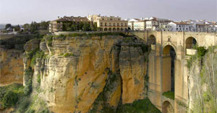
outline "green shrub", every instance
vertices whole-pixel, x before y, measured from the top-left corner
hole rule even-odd
[[[25,81],[26,85],[24,89],[24,93],[25,95],[29,95],[32,91],[32,79],[33,71],[31,67],[29,67],[29,68],[25,70],[25,76],[24,74],[25,78]]]
[[[16,93],[12,91],[8,91],[4,96],[2,100],[3,106],[4,107],[9,107],[13,106],[17,103],[18,99],[19,99],[17,94]]]
[[[197,52],[195,55],[191,56],[189,60],[187,60],[187,66],[189,69],[192,65],[194,61],[199,60],[203,60],[203,58],[207,52],[207,48],[206,50],[205,47],[196,47],[194,48],[198,51]]]
[[[148,98],[146,98],[144,99],[135,101],[131,104],[127,104],[121,105],[118,107],[117,113],[160,113],[160,112],[151,102]]]
[[[23,95],[23,86],[19,84],[12,84],[12,85],[1,87],[0,88],[0,101],[2,102],[2,106],[5,108],[11,107],[16,105],[15,104],[18,102],[19,97]]]
[[[47,35],[42,39],[45,40],[47,42],[48,46],[52,47],[53,35]]]
[[[38,49],[36,52],[35,50],[35,52],[31,58],[31,67],[33,68],[36,63],[36,59],[38,58],[42,59],[44,56],[44,52]]]
[[[207,50],[207,49],[204,48],[206,47],[199,47],[195,48],[197,49],[197,55],[200,59],[201,58],[206,54]]]
[[[170,91],[166,92],[164,92],[163,95],[164,96],[166,97],[174,100],[174,92]]]
[[[17,104],[16,109],[17,112],[15,113],[26,113],[24,112],[28,111],[29,106],[30,108],[31,101],[29,97],[30,96],[26,96],[21,98],[20,99]]]
[[[59,39],[63,40],[67,38],[68,37],[80,37],[85,36],[89,37],[98,36],[110,36],[108,35],[113,36],[118,36],[129,37],[133,37],[125,34],[126,33],[118,32],[113,33],[115,32],[91,32],[93,33],[89,32],[91,33],[85,32],[81,32],[79,33],[72,33],[68,34],[54,35],[50,35],[43,37],[46,38],[42,40],[47,40],[48,42],[48,46],[50,42],[51,44],[54,36],[55,39]]]
[[[32,58],[35,54],[38,50],[39,52],[39,48],[37,48],[31,51],[27,52],[27,58],[32,59]]]
[[[73,56],[73,53],[66,53],[62,56],[67,57]]]
[[[37,77],[37,81],[40,85],[41,81],[41,76],[39,74]]]

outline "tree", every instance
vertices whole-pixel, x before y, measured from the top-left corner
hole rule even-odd
[[[14,26],[15,31],[20,31],[20,26],[18,25],[16,26]]]
[[[23,25],[24,31],[29,31],[30,29],[30,25],[27,23]]]
[[[91,30],[90,25],[90,24],[86,22],[86,23],[83,24],[83,26],[82,30],[85,31],[90,31]]]
[[[90,28],[91,26],[91,31],[97,31],[97,23],[91,23],[90,26],[91,24]]]
[[[49,21],[41,21],[43,22],[39,23],[41,31],[42,30],[47,30],[49,26]]]
[[[37,33],[39,29],[40,25],[36,22],[32,22],[30,25],[30,32],[33,33]]]
[[[5,27],[5,29],[12,27],[12,25],[10,24],[6,24]]]

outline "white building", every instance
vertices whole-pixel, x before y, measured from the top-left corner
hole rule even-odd
[[[194,28],[192,24],[188,24],[187,22],[172,22],[168,23],[168,24],[167,28],[168,26],[168,31],[177,31],[181,32],[182,31],[189,32],[189,31],[193,32],[194,30]]]
[[[134,23],[140,20],[141,19],[134,18],[129,20],[128,21],[128,28],[130,28],[130,30],[134,30]]]
[[[144,20],[141,20],[134,22],[134,30],[140,31],[144,31],[146,28],[146,21]]]
[[[128,30],[128,21],[120,19],[122,18],[120,17],[113,16],[109,16],[93,15],[88,15],[88,19],[91,21],[92,21],[97,24],[98,29],[101,31],[124,31]]]
[[[167,31],[168,30],[167,26],[169,22],[172,22],[170,21],[172,20],[159,18],[153,17],[149,18],[146,18],[145,20],[146,24],[145,22],[146,26],[146,30],[150,30],[157,31],[162,30]]]

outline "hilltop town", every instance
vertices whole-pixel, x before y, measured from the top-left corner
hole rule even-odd
[[[202,20],[192,20],[176,22],[172,20],[168,19],[159,18],[155,17],[145,18],[137,19],[139,18],[127,19],[121,19],[121,17],[109,16],[93,15],[89,15],[86,17],[75,17],[71,16],[71,17],[64,16],[50,22],[49,27],[49,31],[51,32],[66,31],[74,31],[78,30],[91,31],[95,30],[100,31],[147,31],[145,30],[152,31],[170,31],[177,32],[175,31],[182,32],[182,31],[189,32],[217,32],[217,22],[213,22]],[[87,29],[80,27],[79,29],[79,26],[86,25],[86,24],[91,26],[89,27],[94,29]]]
[[[73,32],[74,31],[78,32],[85,31],[107,31],[111,32],[124,31],[160,31],[181,32],[217,32],[217,22],[211,21],[201,20],[197,20],[175,21],[168,19],[153,17],[146,18],[142,18],[122,19],[121,17],[117,16],[109,16],[93,15],[89,15],[86,17],[77,16],[79,17],[71,16],[58,17],[57,19],[45,22],[46,21],[44,21],[40,23],[32,22],[31,24],[19,25],[15,26],[5,26],[5,29],[0,29],[0,33],[5,33],[14,34],[21,33],[24,31],[28,31],[28,34],[30,30],[29,25],[34,24],[33,26],[37,26],[36,24],[45,24],[41,26],[43,27],[39,26],[36,28],[44,30],[48,30],[47,32],[53,33],[56,32],[69,31]]]

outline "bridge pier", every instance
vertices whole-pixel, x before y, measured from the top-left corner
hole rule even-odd
[[[148,96],[152,103],[160,110],[164,112],[163,107],[171,105],[174,109],[174,113],[182,113],[187,112],[186,107],[192,108],[191,101],[191,94],[189,87],[191,87],[189,81],[189,71],[187,65],[188,56],[196,53],[191,50],[194,45],[203,46],[207,48],[210,46],[217,45],[217,34],[213,33],[209,33],[187,32],[167,32],[148,31],[144,32],[131,32],[139,38],[143,39],[147,44],[154,44],[153,49],[149,55],[149,67],[148,71],[149,79],[149,89]],[[176,56],[175,60],[174,84],[174,100],[169,99],[162,95],[165,92],[171,90],[171,75],[171,65],[171,61],[170,63],[171,58],[167,57],[168,51],[164,51],[165,46],[169,46],[175,50]],[[164,53],[167,52],[167,54]]]

